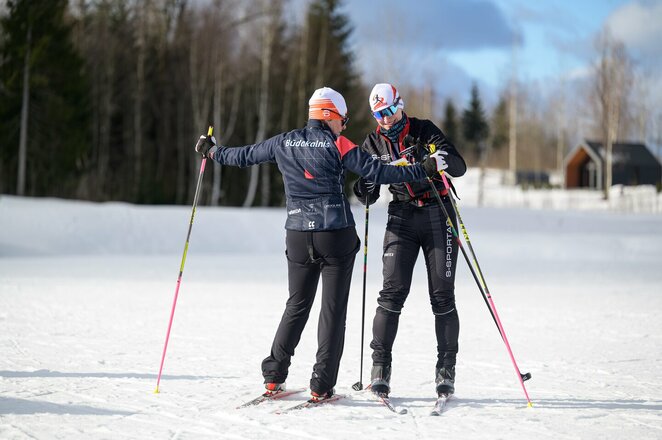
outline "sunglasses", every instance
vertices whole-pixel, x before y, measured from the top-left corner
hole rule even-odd
[[[329,111],[341,117],[342,126],[345,128],[349,120],[349,118],[348,116],[344,116],[344,117],[339,113],[333,110],[324,108],[326,109],[322,109],[325,110]]]
[[[373,112],[373,116],[377,119],[383,119],[386,117],[395,115],[397,112],[400,99],[398,97],[392,105],[381,110]]]

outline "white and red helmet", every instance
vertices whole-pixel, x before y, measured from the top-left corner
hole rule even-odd
[[[404,101],[400,96],[397,90],[393,85],[386,83],[375,84],[369,96],[369,102],[371,110],[376,118],[379,118],[383,116],[389,116],[396,113],[397,109],[404,109]]]

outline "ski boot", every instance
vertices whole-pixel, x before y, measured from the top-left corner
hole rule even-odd
[[[448,367],[437,368],[435,377],[436,389],[438,396],[446,395],[450,395],[454,393],[455,367],[454,366]]]
[[[271,395],[275,395],[280,393],[287,390],[286,389],[285,383],[280,383],[268,382],[270,383],[265,383],[266,392],[265,394]]]
[[[382,396],[387,397],[390,391],[391,365],[373,365],[371,372],[371,381],[370,388],[373,393]]]
[[[325,393],[320,393],[313,391],[311,391],[311,400],[315,401],[317,403],[330,398],[335,394],[335,391],[332,387],[332,389],[328,391]]]

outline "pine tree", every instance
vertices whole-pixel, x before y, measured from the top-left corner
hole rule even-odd
[[[0,88],[3,94],[0,104],[0,137],[2,168],[8,171],[2,175],[5,191],[16,192],[20,185],[17,179],[19,166],[19,144],[22,120],[24,125],[25,169],[25,195],[69,196],[74,194],[77,180],[85,165],[85,157],[89,136],[87,100],[88,92],[82,61],[73,46],[71,38],[71,27],[66,16],[67,0],[9,0],[7,5],[8,14],[0,20],[0,31],[5,34],[0,50],[2,61],[0,68]],[[21,118],[21,108],[25,112]]]

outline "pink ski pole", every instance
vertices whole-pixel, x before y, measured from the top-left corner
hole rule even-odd
[[[187,253],[197,204],[203,176],[205,168],[207,157],[203,156],[199,173],[193,204],[188,231],[185,244],[175,291],[173,302],[168,325],[165,342],[163,349],[157,381],[156,388],[154,393],[159,393],[159,387],[166,353],[176,305]],[[213,127],[209,125],[208,136],[212,136],[213,132]]]
[[[440,174],[451,201],[465,240],[468,246],[470,252],[484,291],[484,295],[489,304],[490,310],[504,342],[506,346],[509,356],[514,367],[517,372],[518,379],[526,397],[529,408],[532,404],[525,386],[524,381],[531,378],[531,373],[522,374],[515,359],[507,337],[494,303],[486,283],[481,269],[479,265],[465,226],[462,219],[456,202],[452,194],[452,191],[443,169]]]

